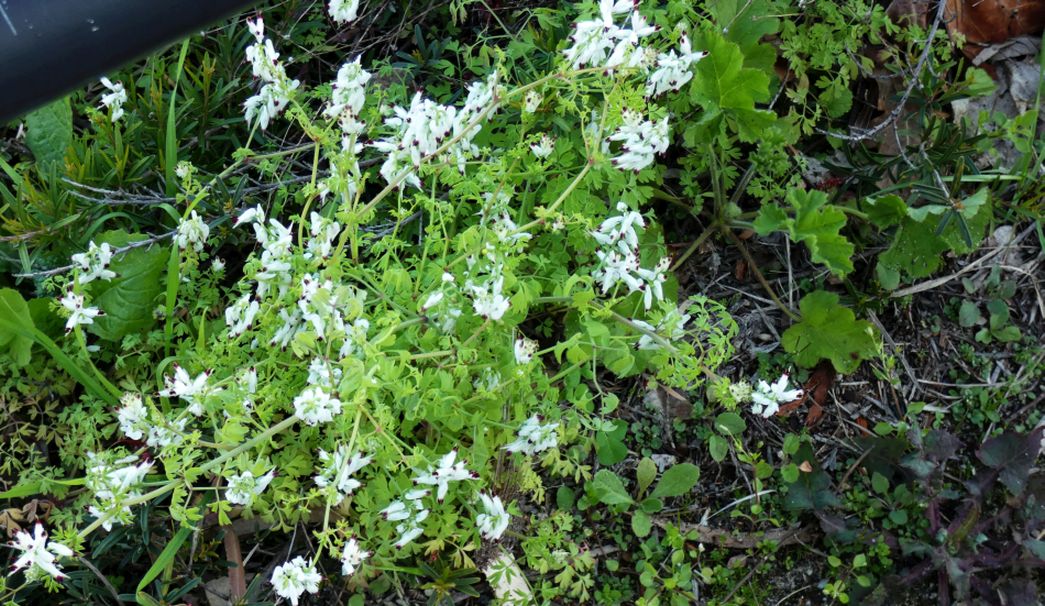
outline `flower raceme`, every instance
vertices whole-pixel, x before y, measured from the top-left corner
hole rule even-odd
[[[64,557],[71,557],[75,554],[69,547],[54,541],[48,541],[47,534],[42,524],[37,523],[32,533],[23,530],[17,533],[11,547],[21,553],[13,564],[13,573],[24,569],[26,580],[31,582],[42,580],[48,577],[59,579],[65,578],[58,560]]]
[[[488,540],[498,540],[510,524],[510,518],[499,496],[491,496],[480,492],[479,497],[484,510],[476,518],[476,523],[481,535]]]
[[[258,478],[251,471],[247,470],[229,477],[225,497],[229,503],[248,507],[253,503],[254,498],[262,493],[275,477],[275,471],[271,470]]]
[[[255,21],[247,20],[247,26],[256,40],[246,51],[246,56],[252,67],[253,76],[263,83],[260,90],[245,102],[245,117],[248,123],[252,123],[256,120],[262,130],[266,129],[273,118],[277,117],[289,103],[294,91],[299,87],[300,82],[287,77],[284,66],[279,62],[279,55],[270,39],[265,38],[263,21],[259,16]]]
[[[535,415],[529,418],[519,429],[517,439],[504,447],[507,452],[518,452],[528,455],[532,455],[557,446],[558,442],[557,430],[558,423],[541,424],[541,418]]]
[[[322,578],[316,570],[314,565],[307,563],[303,557],[299,556],[275,568],[271,578],[271,582],[275,591],[280,597],[290,601],[293,606],[297,606],[301,596],[307,593],[317,593]]]
[[[93,324],[94,319],[105,314],[99,308],[86,306],[84,295],[75,293],[71,288],[60,300],[61,305],[69,314],[65,326],[67,332],[72,331],[76,326]]]
[[[113,257],[113,251],[109,243],[104,243],[100,246],[91,241],[86,252],[72,255],[71,260],[78,270],[77,284],[84,285],[98,279],[109,281],[116,276],[116,272],[107,269]]]
[[[789,375],[785,372],[777,381],[770,384],[761,379],[751,394],[752,412],[767,418],[773,416],[779,409],[780,404],[790,403],[803,395],[803,389],[789,389]]]
[[[364,467],[372,461],[372,456],[365,456],[358,452],[350,454],[347,446],[339,445],[334,451],[329,453],[324,450],[320,449],[319,454],[320,461],[323,465],[319,474],[315,476],[314,480],[319,487],[328,490],[328,502],[336,505],[362,486],[361,482],[353,476]]]
[[[118,122],[124,114],[123,106],[128,99],[123,83],[110,81],[107,77],[103,77],[100,82],[109,92],[102,95],[101,100],[102,107],[112,109],[111,118],[112,123]]]

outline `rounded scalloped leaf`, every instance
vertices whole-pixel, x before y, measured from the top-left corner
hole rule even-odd
[[[782,337],[782,344],[785,350],[793,355],[796,363],[803,367],[812,368],[823,359],[830,360],[837,372],[844,374],[854,371],[862,361],[875,355],[878,351],[877,338],[874,328],[866,321],[857,319],[851,310],[839,304],[839,295],[824,291],[814,291],[800,301],[801,320],[786,330]]]

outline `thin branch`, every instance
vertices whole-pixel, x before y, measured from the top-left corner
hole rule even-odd
[[[946,0],[938,0],[937,11],[928,34],[923,51],[912,73],[911,81],[905,90],[896,106],[883,120],[873,127],[855,135],[849,135],[817,128],[815,132],[834,138],[844,140],[851,143],[860,142],[873,137],[898,119],[904,110],[911,94],[918,84],[920,75],[924,68],[932,50],[932,44],[939,26],[943,21],[946,5]]]

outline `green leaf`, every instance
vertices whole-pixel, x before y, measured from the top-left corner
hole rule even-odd
[[[712,434],[708,438],[707,442],[710,455],[714,461],[719,462],[724,460],[728,452],[728,442],[720,436],[716,434]]]
[[[1042,435],[1045,427],[1039,427],[1025,435],[1012,432],[1007,432],[998,437],[987,440],[976,453],[981,462],[999,473],[999,479],[1013,494],[1018,496],[1022,494],[1035,461],[1041,448]]]
[[[824,264],[837,276],[844,276],[853,270],[852,257],[855,247],[839,233],[846,224],[846,215],[842,210],[827,204],[828,200],[826,193],[817,190],[805,191],[798,189],[791,189],[786,196],[794,212],[794,219],[786,218],[782,210],[772,204],[764,207],[752,225],[761,236],[772,232],[786,229],[793,240],[805,243],[810,252],[813,261]]]
[[[556,505],[561,510],[568,511],[572,509],[576,500],[575,494],[573,490],[566,486],[560,486],[556,492]]]
[[[658,498],[676,497],[688,493],[696,484],[700,476],[700,471],[698,467],[690,463],[680,463],[666,470],[651,494],[651,497]]]
[[[63,166],[65,153],[72,142],[73,134],[73,125],[71,102],[67,97],[51,103],[32,112],[26,116],[26,144],[32,152],[36,161],[41,167],[50,165]]]
[[[596,454],[600,463],[607,466],[614,465],[624,460],[627,456],[627,448],[624,444],[623,439],[626,433],[627,427],[627,423],[623,421],[614,421],[614,429],[611,431],[599,431],[595,437]]]
[[[869,198],[865,207],[865,212],[868,216],[869,220],[878,227],[882,229],[890,227],[898,224],[907,216],[907,207],[904,201],[898,196],[894,194],[890,194],[877,198]]]
[[[601,502],[608,505],[623,504],[631,504],[635,502],[628,493],[620,477],[611,471],[604,469],[600,469],[595,475],[591,482],[592,494]]]
[[[26,328],[35,326],[27,303],[19,292],[9,288],[2,288],[0,292],[0,351],[6,351],[16,365],[20,367],[28,364],[31,358],[31,351],[34,341],[22,331],[17,331],[11,323],[16,323]]]
[[[742,434],[746,427],[746,423],[740,415],[734,412],[723,412],[716,417],[714,424],[716,430],[725,435],[736,436]]]
[[[776,52],[771,45],[763,44],[762,40],[778,31],[780,21],[773,16],[772,8],[768,2],[751,2],[747,0],[718,0],[707,4],[706,9],[711,13],[714,23],[725,32],[725,38],[730,41],[736,43],[744,57],[745,66],[757,68],[772,75]]]
[[[788,463],[781,468],[781,476],[784,481],[788,483],[793,483],[797,481],[799,477],[800,471],[795,463]]]
[[[966,300],[961,303],[959,311],[959,323],[961,326],[966,328],[974,326],[981,318],[981,314],[977,305],[970,301]]]
[[[643,499],[638,506],[644,511],[648,513],[656,513],[663,509],[663,502],[658,498],[648,497],[650,498]]]
[[[854,371],[862,360],[870,358],[877,353],[876,333],[869,322],[857,319],[852,311],[840,305],[837,294],[815,290],[800,301],[801,321],[788,328],[782,336],[782,345],[787,352],[793,354],[797,364],[810,369],[823,359],[830,360],[837,372],[844,374]]]
[[[640,538],[644,538],[650,534],[652,527],[652,520],[648,513],[641,510],[636,510],[632,515],[631,523],[634,534]]]
[[[871,479],[872,488],[879,494],[887,494],[889,490],[889,483],[887,478],[878,472],[873,472]]]
[[[172,538],[145,574],[141,579],[137,587],[139,603],[144,605],[140,598],[144,589],[155,579],[161,574],[164,569],[173,562],[176,555],[181,546],[192,533],[192,529],[188,528],[181,528]]]
[[[655,479],[657,474],[657,467],[653,460],[648,457],[646,457],[639,461],[636,471],[637,488],[638,488],[637,494],[642,496]]]
[[[696,64],[690,96],[693,101],[706,111],[702,123],[717,120],[720,116],[727,118],[743,141],[755,141],[762,131],[777,118],[772,112],[755,109],[755,102],[766,102],[769,98],[769,77],[764,71],[744,66],[744,56],[739,46],[715,31],[703,35],[702,46],[710,54]]]
[[[150,328],[155,322],[154,310],[158,303],[157,297],[163,292],[162,276],[167,256],[167,250],[157,246],[136,248],[115,256],[109,268],[118,275],[110,281],[94,281],[88,287],[94,304],[101,308],[105,315],[96,319],[90,330],[103,339],[118,340],[128,334]],[[115,248],[145,239],[145,235],[128,233],[121,231],[110,231],[100,235],[96,242],[106,242]]]

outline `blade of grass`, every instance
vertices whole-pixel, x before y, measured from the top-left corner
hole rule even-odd
[[[176,124],[176,101],[178,89],[186,57],[190,39],[186,38],[183,42],[180,51],[176,72],[174,85],[171,91],[166,124],[164,162],[165,160],[165,189],[167,196],[174,196],[176,192],[175,169],[178,162],[178,154]]]

